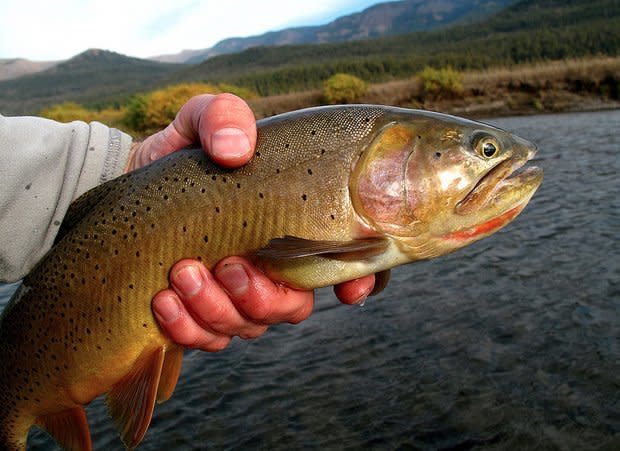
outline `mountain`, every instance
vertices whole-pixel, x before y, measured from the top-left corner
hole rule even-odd
[[[59,61],[33,61],[21,58],[16,58],[14,59],[0,59],[0,81],[17,78],[28,74],[40,72],[53,66],[59,63]]]
[[[121,98],[137,91],[146,90],[154,86],[163,78],[180,69],[181,65],[162,63],[130,57],[109,51],[97,49],[91,49],[43,71],[9,80],[0,81],[0,113],[5,114],[31,114],[46,106],[67,101],[95,103],[101,99]]]
[[[166,64],[133,58],[102,50],[89,50],[48,70],[11,80],[0,81],[0,114],[36,114],[43,106],[68,101],[78,102],[89,106],[105,106],[125,101],[129,95],[174,83],[193,81],[233,84],[252,89],[263,96],[318,88],[325,79],[337,72],[350,73],[371,82],[410,78],[425,66],[442,67],[449,65],[459,70],[477,69],[596,55],[620,56],[620,0],[522,0],[481,21],[469,23],[472,18],[437,29],[362,40],[319,44],[252,47],[238,53],[216,56],[196,65]]]
[[[404,0],[376,4],[358,13],[341,17],[325,25],[290,28],[265,33],[257,36],[228,38],[219,42],[211,48],[202,50],[185,50],[179,54],[154,57],[157,61],[199,63],[215,55],[234,53],[253,47],[324,43],[350,41],[433,29],[461,22],[477,20],[490,15],[515,2],[515,0]]]
[[[438,29],[364,40],[322,44],[255,47],[233,54],[215,56],[198,65],[190,66],[172,76],[175,82],[200,80],[214,83],[225,82],[250,88],[262,95],[269,95],[318,88],[321,82],[336,72],[346,72],[373,82],[410,77],[425,66],[450,66],[460,69],[474,69],[519,63],[596,55],[620,55],[620,0],[523,0],[477,23],[456,24]]]

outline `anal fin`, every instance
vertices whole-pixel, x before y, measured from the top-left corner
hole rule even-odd
[[[57,442],[61,447],[69,451],[92,451],[92,445],[89,428],[84,410],[81,406],[56,413],[39,416],[36,421],[36,424],[47,431]]]
[[[112,387],[107,396],[107,402],[109,411],[119,430],[123,443],[130,449],[135,448],[142,440],[151,421],[158,390],[166,350],[162,347],[155,351],[145,352],[138,358],[131,371]]]
[[[183,348],[173,345],[166,348],[162,370],[157,393],[157,402],[160,403],[167,401],[171,396],[176,386],[181,369],[183,357]]]

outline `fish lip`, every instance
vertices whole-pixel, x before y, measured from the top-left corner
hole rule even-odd
[[[484,207],[496,198],[501,188],[513,185],[523,185],[531,183],[537,187],[541,182],[535,183],[534,179],[539,178],[542,180],[542,169],[535,166],[524,166],[537,154],[537,148],[533,145],[527,149],[526,155],[513,156],[496,164],[485,173],[465,196],[461,201],[456,204],[455,210],[458,215],[467,215]]]

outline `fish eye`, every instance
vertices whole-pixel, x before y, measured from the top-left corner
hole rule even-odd
[[[476,147],[479,153],[485,158],[489,159],[495,157],[499,152],[499,145],[495,139],[487,137],[480,139]]]
[[[490,142],[485,142],[482,147],[482,151],[485,157],[489,158],[494,156],[497,152],[497,148],[494,143]]]

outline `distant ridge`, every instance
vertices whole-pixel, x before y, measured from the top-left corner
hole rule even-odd
[[[33,61],[22,58],[15,58],[13,59],[0,59],[0,81],[12,79],[33,73],[40,72],[53,66],[59,63],[61,61]]]
[[[40,72],[0,82],[0,114],[31,114],[46,106],[70,100],[76,102],[92,102],[96,99],[109,99],[123,96],[155,86],[162,78],[180,69],[181,65],[164,63],[130,57],[110,51],[98,49],[89,49],[68,60]]]
[[[161,56],[151,58],[159,61],[195,63],[199,63],[213,56],[239,52],[252,47],[325,43],[349,41],[427,30],[448,26],[458,22],[472,21],[488,16],[505,8],[517,0],[404,0],[379,3],[357,13],[341,17],[325,25],[289,28],[265,33],[257,36],[229,38],[221,41],[211,48],[202,50],[185,50],[178,54]]]

